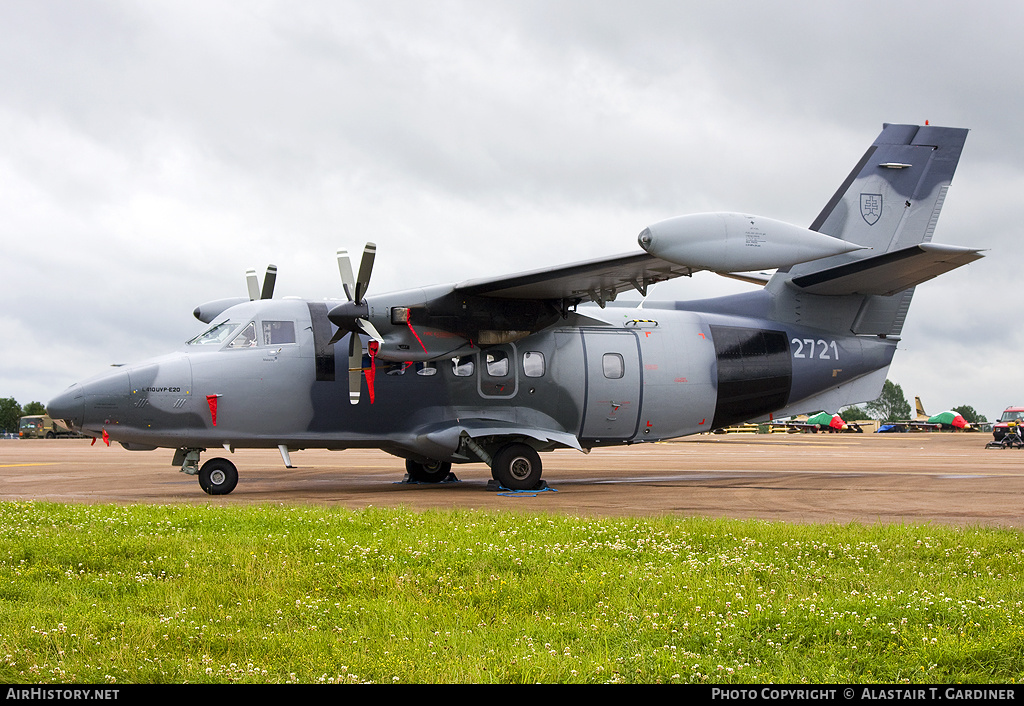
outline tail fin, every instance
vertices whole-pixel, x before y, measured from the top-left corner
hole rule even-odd
[[[915,285],[980,257],[977,250],[930,243],[935,226],[964,145],[967,129],[885,124],[884,129],[809,228],[870,248],[780,270],[768,286],[783,300],[780,306],[793,322],[840,332],[889,336],[900,335]]]
[[[850,175],[811,225],[810,229],[873,248],[876,252],[888,252],[923,242],[930,242],[938,216],[960,157],[967,134],[966,129],[887,124]]]
[[[915,397],[917,421],[927,421],[929,415],[924,411],[923,404],[919,396]]]

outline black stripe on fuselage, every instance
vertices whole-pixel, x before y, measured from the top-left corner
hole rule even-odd
[[[751,328],[710,325],[716,353],[718,377],[717,401],[712,430],[763,416],[786,406],[792,386],[792,360],[790,355],[788,338],[785,332]]]
[[[320,302],[307,302],[310,314],[314,341],[316,381],[335,382],[335,366],[334,349],[330,342],[333,335],[332,325],[327,316],[328,309],[326,303]]]

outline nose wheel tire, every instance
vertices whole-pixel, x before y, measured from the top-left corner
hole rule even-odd
[[[492,475],[502,486],[511,490],[533,490],[538,486],[541,477],[542,467],[539,455],[532,447],[521,443],[513,443],[500,450],[494,457],[492,467]]]
[[[237,484],[238,478],[237,470],[234,464],[224,458],[215,458],[204,463],[199,472],[198,479],[201,487],[208,495],[225,495],[231,492]]]
[[[422,464],[412,460],[406,460],[406,469],[410,480],[417,482],[428,483],[435,483],[440,482],[446,478],[451,471],[452,464],[447,462],[431,461]]]

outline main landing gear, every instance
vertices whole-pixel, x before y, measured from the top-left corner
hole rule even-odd
[[[405,464],[408,475],[410,481],[426,483],[437,483],[443,481],[449,476],[452,467],[452,463],[431,460],[425,463],[421,463],[411,460],[406,460]]]
[[[492,456],[475,442],[467,445],[482,460],[490,466],[492,477],[500,488],[512,490],[535,490],[541,487],[542,464],[538,452],[527,444],[519,442],[510,443],[502,447]],[[429,461],[422,463],[406,459],[406,468],[409,482],[436,483],[448,479],[452,466],[451,462]]]
[[[496,480],[505,488],[512,490],[536,490],[540,482],[542,467],[540,457],[537,451],[527,444],[519,443],[512,443],[502,448],[495,454],[491,465],[492,477]]]

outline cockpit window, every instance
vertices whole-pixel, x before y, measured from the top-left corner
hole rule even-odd
[[[264,321],[262,324],[263,338],[266,345],[270,345],[291,344],[296,342],[295,325],[294,321]]]
[[[255,322],[251,322],[238,333],[228,346],[228,348],[236,349],[237,348],[248,348],[257,346]]]
[[[219,345],[225,342],[240,324],[228,321],[217,324],[198,336],[188,341],[188,345]]]

